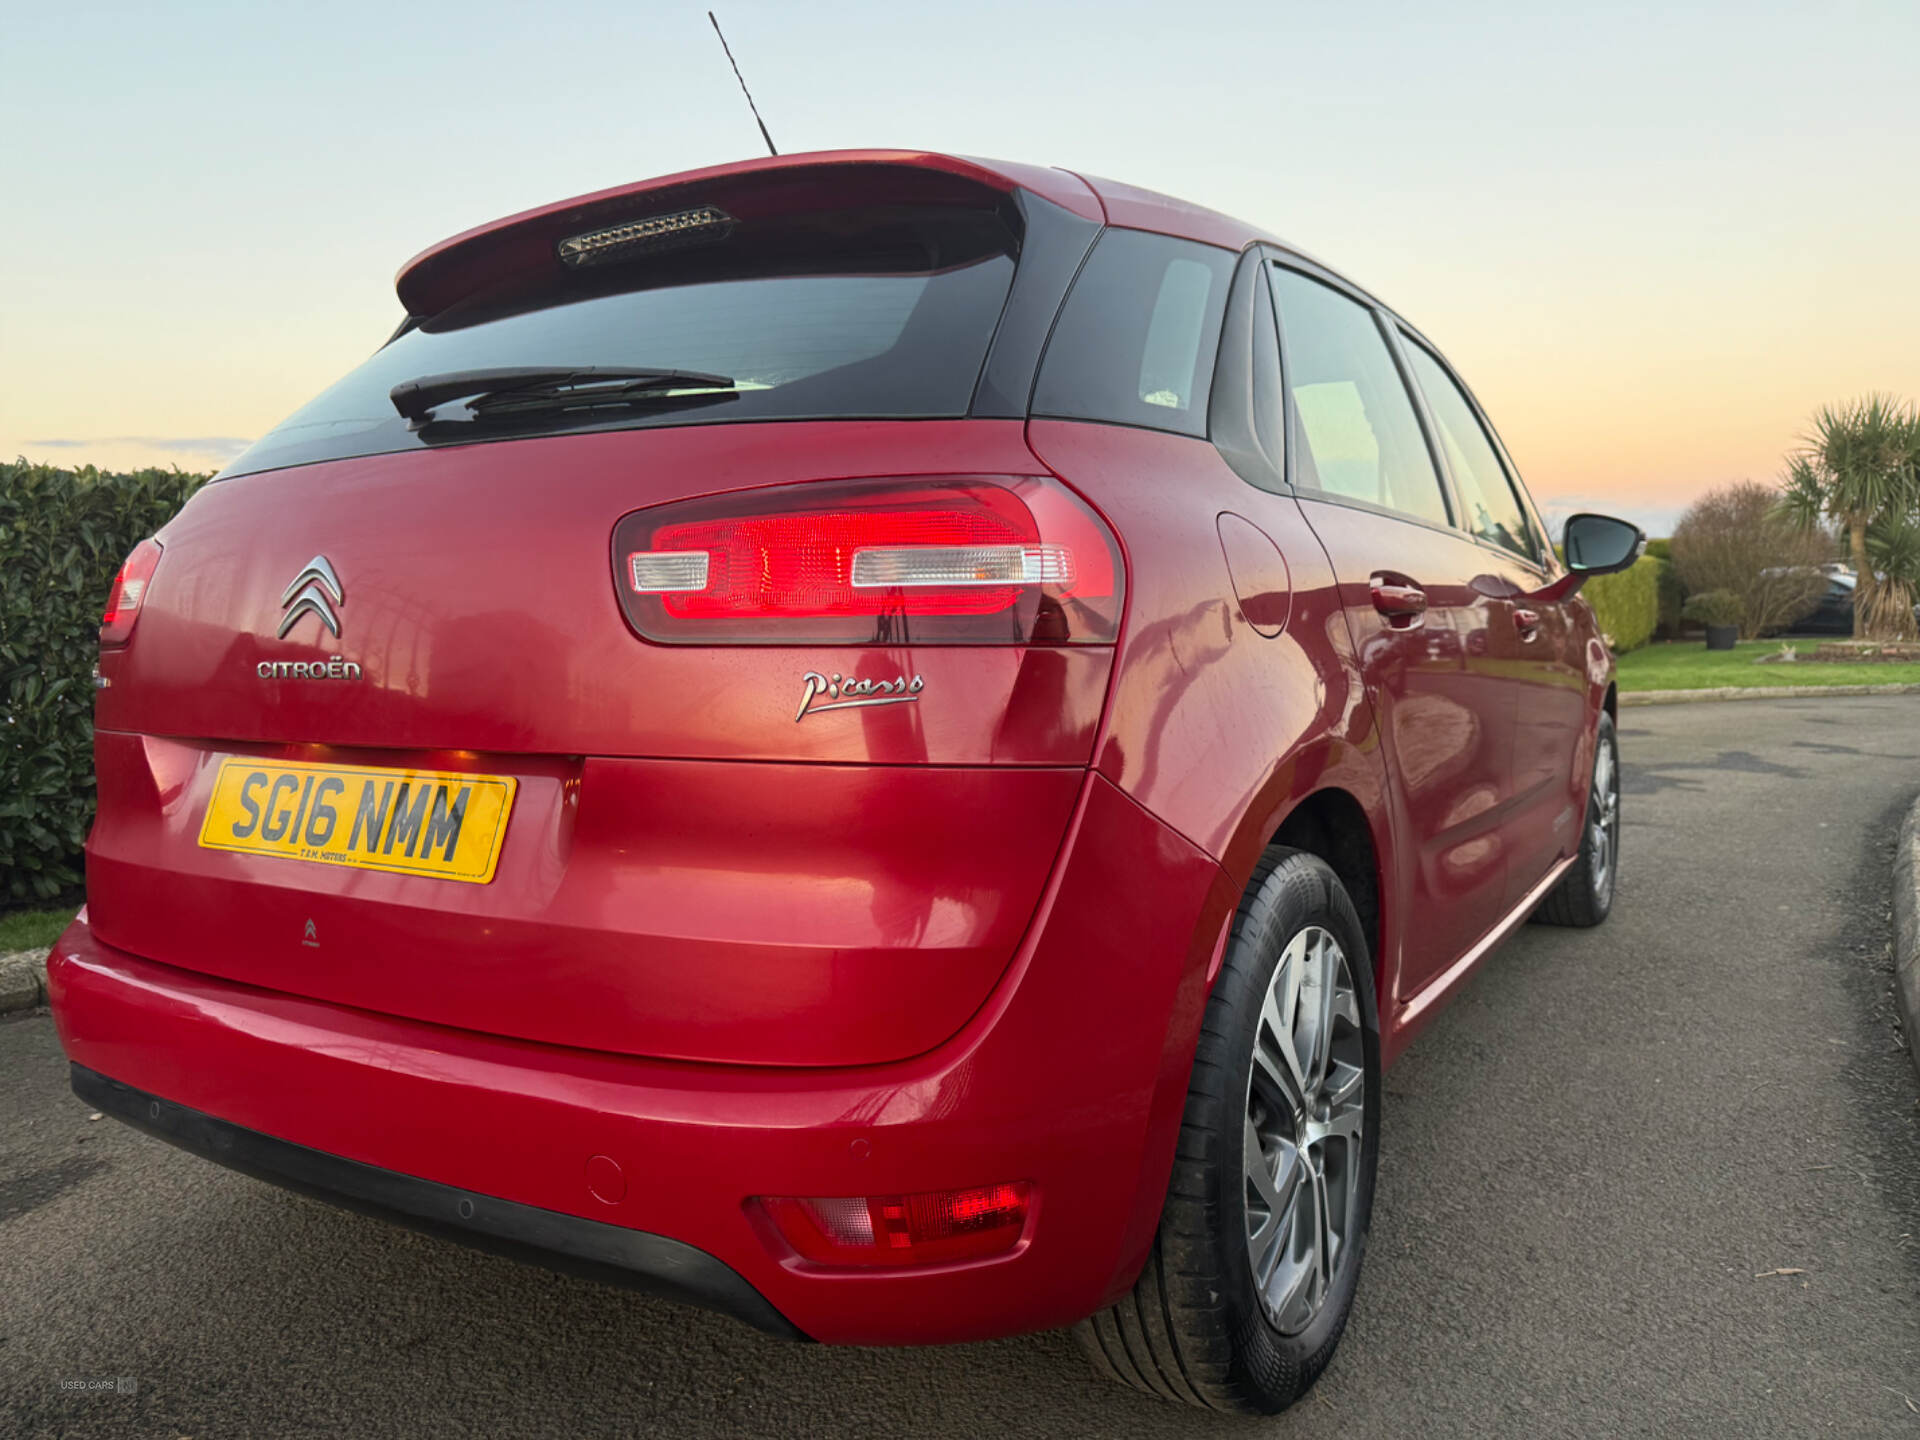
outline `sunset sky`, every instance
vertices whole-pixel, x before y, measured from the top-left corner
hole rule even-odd
[[[1878,388],[1920,398],[1920,4],[1569,6],[1513,4],[769,4],[714,0],[775,140],[787,151],[895,144],[1056,164],[1164,190],[1263,224],[1367,285],[1439,342],[1480,395],[1544,508],[1612,508],[1663,534],[1690,497],[1719,481],[1772,477],[1814,406]],[[399,263],[434,240],[501,214],[610,184],[755,154],[760,140],[698,2],[554,4],[13,6],[5,22],[5,219],[0,240],[0,453],[66,464],[216,466],[380,344],[400,316],[391,281]]]

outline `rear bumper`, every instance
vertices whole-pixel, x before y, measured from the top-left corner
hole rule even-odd
[[[247,1129],[145,1093],[76,1064],[70,1067],[74,1093],[97,1109],[190,1152],[252,1176],[360,1212],[527,1261],[718,1310],[783,1338],[806,1338],[737,1273],[709,1254],[669,1238],[476,1194],[317,1151]]]
[[[151,1128],[171,1116],[164,1137],[241,1169],[493,1245],[531,1246],[565,1269],[609,1264],[623,1278],[738,1314],[763,1326],[839,1343],[939,1343],[1070,1324],[1124,1292],[1143,1263],[1164,1195],[1211,959],[1235,898],[1215,863],[1096,777],[1089,781],[1033,928],[1000,986],[954,1039],[911,1061],[849,1069],[773,1069],[650,1060],[496,1037],[362,1011],[166,967],[111,949],[77,921],[54,948],[48,982],[61,1039],[93,1104]],[[814,1267],[787,1251],[748,1203],[753,1195],[862,1195],[956,1188],[1011,1180],[1032,1181],[1036,1198],[1025,1239],[1002,1258],[887,1272]]]

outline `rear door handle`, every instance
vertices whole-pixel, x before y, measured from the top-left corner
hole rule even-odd
[[[1542,619],[1537,611],[1524,608],[1516,608],[1513,613],[1515,624],[1520,638],[1524,641],[1532,641],[1536,636]]]
[[[1376,574],[1370,580],[1370,594],[1373,606],[1395,628],[1412,628],[1420,623],[1428,606],[1427,596],[1419,586],[1408,580]]]

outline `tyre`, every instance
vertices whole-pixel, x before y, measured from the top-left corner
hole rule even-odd
[[[1312,854],[1276,847],[1262,857],[1241,904],[1201,1029],[1166,1205],[1151,1254],[1131,1294],[1076,1327],[1077,1337],[1099,1371],[1162,1398],[1224,1411],[1275,1413],[1299,1399],[1326,1368],[1346,1324],[1365,1252],[1378,1153],[1379,1035],[1369,945],[1351,901],[1330,866]]]
[[[1619,849],[1619,767],[1615,723],[1603,710],[1599,718],[1590,791],[1584,818],[1582,840],[1576,861],[1531,917],[1538,922],[1571,927],[1595,927],[1608,917],[1615,892]]]

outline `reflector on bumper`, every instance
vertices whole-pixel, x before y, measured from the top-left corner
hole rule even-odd
[[[814,1198],[764,1197],[758,1201],[790,1246],[803,1258],[821,1264],[848,1266],[907,1266],[987,1257],[1013,1249],[1024,1234],[1030,1210],[1031,1184],[1021,1181],[964,1189],[889,1196]]]

